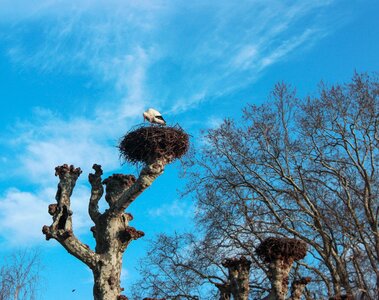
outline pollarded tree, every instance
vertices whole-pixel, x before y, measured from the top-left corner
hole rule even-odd
[[[121,295],[120,279],[123,254],[130,242],[143,236],[143,232],[129,226],[129,222],[133,219],[131,215],[125,212],[129,205],[163,173],[165,165],[182,156],[188,150],[188,136],[181,128],[171,127],[150,126],[140,128],[125,135],[119,147],[122,156],[128,161],[134,163],[141,161],[144,165],[137,179],[133,175],[115,174],[102,181],[102,170],[100,165],[93,165],[94,173],[89,175],[89,181],[92,187],[88,210],[90,217],[95,225],[91,228],[96,242],[96,249],[92,250],[74,235],[72,227],[72,212],[70,208],[70,199],[77,180],[81,173],[80,169],[73,166],[63,165],[56,168],[56,176],[60,176],[56,198],[57,203],[49,205],[49,213],[53,218],[52,226],[43,226],[43,232],[48,240],[52,238],[56,240],[71,254],[83,262],[92,270],[94,278],[94,287],[93,292],[95,300],[116,300],[127,299]],[[102,214],[99,210],[98,204],[104,192],[103,183],[106,187],[105,198],[109,206]]]
[[[263,300],[285,300],[287,295],[290,271],[294,262],[304,258],[307,251],[307,247],[306,243],[300,240],[287,238],[277,238],[271,237],[263,241],[257,248],[256,252],[264,261],[267,265],[267,275],[271,283],[271,289],[269,294]],[[303,279],[299,281],[297,281],[292,285],[291,298],[289,299],[300,299],[303,288],[311,279]]]

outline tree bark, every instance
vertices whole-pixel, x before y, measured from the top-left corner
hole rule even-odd
[[[277,259],[269,263],[268,268],[269,266],[268,277],[272,286],[270,294],[263,299],[266,300],[285,300],[288,290],[288,281],[289,273],[291,269],[293,261],[292,260],[288,261],[281,259]]]
[[[230,286],[226,283],[224,284],[216,284],[217,289],[219,290],[220,296],[219,300],[230,300],[231,298],[231,293]]]
[[[251,262],[243,256],[239,258],[235,258],[227,259],[223,262],[223,266],[227,268],[229,273],[228,278],[230,291],[233,296],[233,299],[238,300],[248,300],[249,292],[249,288],[250,270]]]
[[[306,285],[312,280],[308,277],[303,277],[299,280],[297,280],[293,281],[291,288],[291,297],[287,300],[300,300]]]
[[[157,177],[163,173],[164,167],[170,160],[166,159],[160,159],[144,167],[137,180],[131,175],[115,174],[109,177],[102,182],[101,177],[102,173],[101,166],[94,164],[95,173],[89,175],[89,181],[92,187],[88,210],[90,216],[95,225],[91,228],[96,242],[96,248],[93,252],[89,247],[78,240],[73,233],[70,205],[70,198],[76,182],[81,172],[80,168],[65,165],[55,168],[60,180],[56,197],[57,203],[49,205],[49,212],[53,217],[53,224],[49,226],[44,226],[42,230],[48,240],[52,238],[56,239],[68,252],[82,261],[92,270],[94,278],[94,286],[93,291],[95,300],[115,300],[122,299],[120,281],[123,254],[130,242],[143,236],[143,232],[129,226],[129,222],[134,218],[124,211],[144,190],[148,188]],[[110,208],[101,214],[98,209],[98,203],[104,192],[102,184],[106,184],[106,193],[105,198]]]

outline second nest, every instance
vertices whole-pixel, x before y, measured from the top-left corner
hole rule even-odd
[[[150,126],[144,126],[130,132],[125,135],[119,145],[120,155],[128,162],[135,163],[142,162],[148,164],[153,162],[158,159],[163,158],[169,159],[170,161],[182,157],[187,151],[189,147],[189,136],[181,127],[177,126],[172,127]]]

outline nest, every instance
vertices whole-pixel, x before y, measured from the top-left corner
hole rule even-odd
[[[296,261],[301,259],[305,257],[307,251],[307,247],[306,243],[300,240],[289,238],[278,238],[270,237],[265,240],[260,244],[256,250],[257,255],[261,257],[265,262],[271,262],[277,259],[292,259]]]
[[[189,137],[180,126],[169,127],[155,126],[149,126],[145,127],[141,127],[126,134],[123,138],[119,145],[120,155],[125,161],[135,164],[142,162],[148,164],[162,158],[165,158],[171,161],[182,157],[187,151],[189,147]]]

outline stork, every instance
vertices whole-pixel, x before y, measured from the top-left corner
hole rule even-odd
[[[166,122],[162,116],[161,113],[156,110],[152,108],[149,108],[148,110],[143,113],[143,118],[147,120],[151,123],[154,123],[162,125],[166,125]]]

